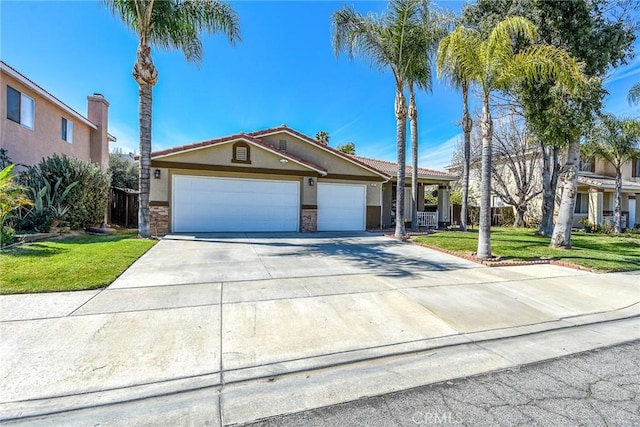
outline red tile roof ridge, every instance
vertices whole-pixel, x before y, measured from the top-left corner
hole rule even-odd
[[[457,175],[442,171],[435,170],[422,167],[418,167],[418,172],[428,175],[435,175],[449,177],[456,177]],[[350,156],[361,159],[364,162],[370,162],[383,163],[389,166],[391,166],[397,169],[397,162],[395,162],[356,155],[350,155]],[[413,165],[405,165],[405,169],[411,170]]]
[[[214,145],[235,140],[247,140],[266,149],[277,153],[285,157],[322,172],[327,172],[327,170],[320,166],[287,152],[281,150],[274,146],[265,143],[261,140],[252,136],[249,134],[240,132],[240,133],[189,144],[184,145],[154,152],[151,153],[151,157],[161,156],[175,153]],[[135,157],[139,159],[139,155]]]
[[[363,162],[362,162],[353,156],[342,152],[328,145],[320,143],[320,142],[302,133],[283,124],[277,127],[250,132],[249,135],[256,136],[273,133],[284,130],[289,132],[308,142],[315,144],[315,145],[326,149],[339,156],[355,163],[367,169],[371,170],[388,179],[392,177],[389,174]]]

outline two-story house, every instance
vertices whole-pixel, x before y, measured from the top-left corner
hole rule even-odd
[[[606,222],[614,222],[615,197],[615,170],[611,164],[601,159],[594,159],[583,163],[578,175],[578,191],[574,214],[573,227],[581,228],[580,221],[586,218],[591,224],[597,224],[600,228]],[[640,228],[640,159],[635,159],[625,164],[622,171],[621,223],[623,228]],[[480,193],[480,162],[475,162],[471,164],[470,183],[470,189],[476,193]],[[514,180],[513,172],[510,168],[501,168],[503,182],[513,185]],[[529,202],[530,210],[537,212],[541,210],[542,194]],[[542,159],[533,164],[532,176],[541,177]],[[495,195],[492,199],[492,207],[502,207],[507,206]],[[451,172],[460,173],[461,165],[456,164],[446,167]],[[541,179],[534,179],[535,191],[541,190]],[[559,182],[557,202],[560,198],[561,185]],[[498,157],[494,162],[501,162]]]
[[[6,63],[0,61],[0,148],[5,149],[13,162],[20,166],[27,166],[36,164],[43,158],[51,156],[55,153],[93,162],[105,170],[108,168],[109,154],[109,142],[116,140],[108,131],[108,111],[109,103],[100,93],[88,96],[87,117],[82,115]]]
[[[588,218],[589,223],[601,225],[614,220],[615,199],[615,179],[616,175],[614,167],[607,161],[600,159],[595,159],[580,171],[578,179],[578,193],[576,203],[574,219],[574,225],[584,218]],[[623,165],[622,174],[621,222],[623,228],[640,228],[640,159],[635,159]]]

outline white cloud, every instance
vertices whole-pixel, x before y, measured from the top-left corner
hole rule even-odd
[[[459,133],[450,138],[446,141],[438,145],[425,147],[421,150],[422,152],[419,157],[419,166],[422,167],[433,169],[443,170],[446,166],[450,164],[452,155],[456,146],[463,138],[463,134]]]

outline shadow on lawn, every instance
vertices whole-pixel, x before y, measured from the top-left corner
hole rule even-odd
[[[31,244],[20,246],[3,251],[1,254],[10,258],[31,257],[36,258],[53,256],[59,254],[64,253],[69,251],[69,249],[49,246],[42,243],[31,243]]]

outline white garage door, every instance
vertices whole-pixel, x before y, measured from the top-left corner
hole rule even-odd
[[[353,231],[365,229],[366,200],[366,185],[350,185],[323,183],[318,183],[317,193],[318,213],[318,217],[317,221],[318,231]]]
[[[299,183],[294,181],[275,181],[183,176],[175,175],[173,179],[173,232],[260,231],[298,231],[299,211]]]

